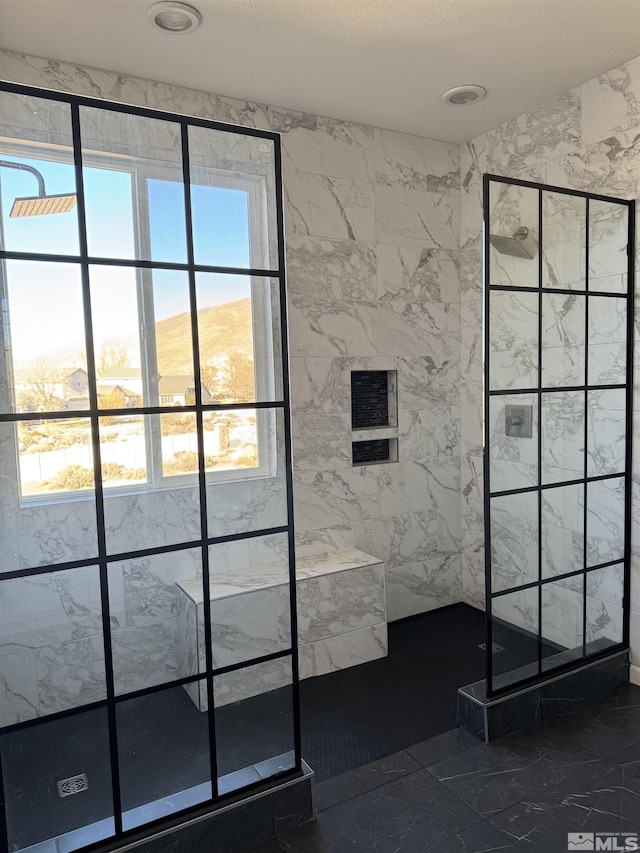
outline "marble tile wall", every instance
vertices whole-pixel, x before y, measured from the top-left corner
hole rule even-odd
[[[461,315],[459,146],[362,125],[0,50],[0,79],[274,131],[282,134],[292,391],[295,517],[299,558],[355,546],[387,563],[388,619],[395,619],[461,600],[462,595],[460,494],[461,404],[469,404],[471,391],[461,387],[460,334]],[[118,566],[112,578],[114,655],[119,690],[170,679],[181,666],[176,650],[177,614],[174,581],[196,580],[201,569],[183,552],[169,566],[155,560]],[[25,512],[17,508],[10,463],[1,473],[0,503],[5,520],[0,545],[4,570],[94,555],[96,539],[92,504],[77,502],[72,510],[52,504]],[[353,469],[351,465],[350,371],[362,369],[397,370],[399,462]],[[188,489],[108,501],[108,537],[116,551],[197,538],[197,492]],[[213,535],[285,523],[282,478],[270,483],[230,483],[209,521]],[[40,713],[35,650],[27,645],[0,657],[0,686],[9,721]],[[81,629],[63,665],[90,678],[92,698],[102,686],[101,636]],[[225,146],[224,156],[229,165],[261,169],[251,151]],[[328,639],[314,663],[317,672],[333,668],[340,653]],[[381,639],[368,628],[346,657],[357,657],[366,640],[376,650]],[[78,695],[46,700],[50,704],[83,701],[84,689],[78,679],[66,678]],[[85,116],[86,132],[97,137],[109,132],[94,115]],[[154,133],[153,150],[171,149],[171,135]],[[16,102],[16,123],[34,133],[22,107]],[[65,128],[50,121],[50,141],[63,141]],[[72,624],[78,619],[75,606],[63,611]],[[5,457],[11,459],[13,436],[8,435]],[[57,624],[54,607],[49,618]]]
[[[466,143],[461,147],[461,434],[462,572],[464,601],[482,607],[484,589],[481,432],[481,395],[482,193],[482,176],[485,172],[633,199],[640,197],[640,61],[640,56]],[[554,195],[545,197],[544,208],[546,286],[579,287],[585,273],[577,246],[586,226],[581,203]],[[584,342],[576,337],[583,299],[548,297],[545,306],[543,352],[545,384],[560,384],[584,370]],[[626,261],[623,257],[619,206],[594,204],[590,210],[590,239],[607,248],[590,256],[590,277],[603,292],[619,292]],[[584,537],[573,521],[574,495],[548,495],[542,520],[546,530],[545,571],[556,574],[558,561],[570,566],[583,559]],[[592,421],[587,449],[589,470],[611,472],[621,457],[622,406],[616,392],[607,391],[589,407],[600,411]],[[560,411],[541,413],[551,430],[546,452],[548,482],[554,481],[554,469],[571,470],[575,463],[582,415],[573,410],[572,399],[565,399]],[[519,382],[534,377],[526,323],[520,323],[536,308],[514,294],[501,297],[495,357],[499,368],[507,328],[514,334]],[[590,354],[594,352],[594,366],[606,383],[624,363],[619,332],[614,347],[604,344],[604,336],[621,327],[615,301],[610,318],[591,311]],[[587,593],[588,621],[588,641],[618,634],[620,589],[611,582],[616,595],[602,591],[602,581],[596,577]],[[640,527],[634,510],[632,581],[632,659],[640,665]],[[522,445],[501,437],[497,450],[499,475],[528,479],[530,462]],[[529,564],[526,544],[530,534],[525,513],[519,519],[498,518],[509,541],[520,543],[518,566],[513,570],[524,573]],[[619,517],[597,528],[595,516],[591,524],[599,541],[587,541],[593,557],[621,545]],[[572,592],[555,585],[544,604],[543,624],[561,624]],[[615,514],[619,499],[616,494],[594,495],[594,506],[605,508],[607,517]],[[537,616],[514,604],[509,617],[520,626]],[[510,283],[508,260],[497,268],[502,284]],[[634,467],[634,504],[640,497],[640,467]],[[512,225],[507,215],[514,210],[505,204],[504,226]],[[497,434],[499,413],[489,414]],[[569,635],[552,637],[548,638],[572,644]],[[640,396],[634,394],[634,410],[640,409]],[[640,254],[636,249],[636,268],[640,271]],[[568,441],[573,429],[577,441]],[[640,437],[636,426],[634,445]]]
[[[307,556],[354,545],[386,562],[390,620],[459,600],[484,607],[482,468],[482,314],[481,175],[488,172],[633,198],[640,196],[640,56],[482,135],[460,147],[361,125],[0,50],[0,78],[281,132],[283,144],[294,445],[296,529],[299,555]],[[399,463],[353,469],[350,464],[349,375],[352,369],[398,370]],[[570,306],[551,299],[547,367],[567,374],[580,369],[580,343],[572,340],[573,320],[582,307],[578,298]],[[548,271],[558,282],[578,282],[583,274],[576,256],[556,241],[548,248]],[[559,222],[576,237],[582,226],[579,211],[566,211],[553,197],[545,214],[549,231]],[[590,274],[602,280],[602,290],[616,291],[621,271],[592,254]],[[613,239],[619,231],[618,210],[601,210],[592,226]],[[635,583],[632,592],[634,655],[640,664],[640,600]],[[615,464],[603,449],[597,438],[588,450],[594,466]],[[526,478],[529,460],[513,458],[506,443],[502,459]],[[502,317],[505,334],[517,310],[513,299],[505,299]],[[640,572],[640,525],[634,527],[634,575]],[[525,378],[531,371],[524,335],[518,367]],[[86,549],[86,533],[73,523],[69,529],[78,547]],[[569,553],[578,547],[569,528],[558,528]],[[611,372],[620,352],[603,354],[602,371]],[[619,423],[620,402],[608,400],[609,422]],[[60,522],[44,512],[39,524],[52,531]],[[8,553],[14,553],[19,524],[12,521]],[[28,560],[44,559],[45,536]],[[564,340],[562,360],[550,356],[560,339]],[[257,502],[269,514],[271,495],[266,493]],[[640,474],[636,471],[634,498],[640,497]],[[499,272],[508,281],[508,262]],[[177,509],[162,509],[176,519]],[[238,494],[235,512],[245,500]]]

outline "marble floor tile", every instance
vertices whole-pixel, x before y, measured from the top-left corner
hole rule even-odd
[[[526,798],[542,797],[562,781],[575,779],[578,772],[589,773],[594,780],[603,770],[603,761],[591,755],[566,759],[549,753],[543,748],[533,748],[511,745],[508,749],[498,745],[481,745],[429,767],[432,774],[480,815],[487,818],[504,810]]]
[[[395,779],[420,769],[420,765],[417,760],[405,751],[401,751],[319,783],[314,786],[314,799],[318,813],[361,794],[371,791]]]

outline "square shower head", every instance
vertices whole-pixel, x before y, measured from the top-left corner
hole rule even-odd
[[[10,218],[18,218],[63,213],[68,212],[74,208],[77,202],[77,197],[75,193],[70,194],[38,196],[30,197],[16,198],[10,214]]]

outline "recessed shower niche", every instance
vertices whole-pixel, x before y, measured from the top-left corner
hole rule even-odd
[[[352,457],[354,466],[398,461],[397,409],[397,372],[380,370],[359,370],[351,372]]]

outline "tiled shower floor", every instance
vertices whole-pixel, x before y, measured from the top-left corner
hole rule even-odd
[[[455,728],[456,688],[484,677],[484,653],[478,646],[484,639],[484,613],[459,604],[390,625],[389,657],[301,683],[302,754],[321,782]],[[77,717],[58,721],[54,738],[45,726],[11,734],[12,748],[5,752],[5,777],[11,777],[13,790],[32,790],[32,797],[15,797],[10,805],[13,827],[19,827],[20,846],[26,846],[81,825],[107,818],[110,795],[104,738],[105,720],[103,711],[83,715],[82,728]],[[200,713],[180,687],[128,702],[119,713],[120,762],[123,809],[132,809],[208,780],[209,765],[206,715]],[[290,699],[285,690],[273,692],[220,710],[217,714],[218,771],[221,776],[291,750]],[[54,780],[77,771],[79,750],[94,767],[89,769],[90,790],[62,801],[57,796]],[[501,636],[503,663],[517,650],[522,651],[522,636],[516,644]],[[37,776],[49,775],[50,785],[33,784],[34,768]]]

